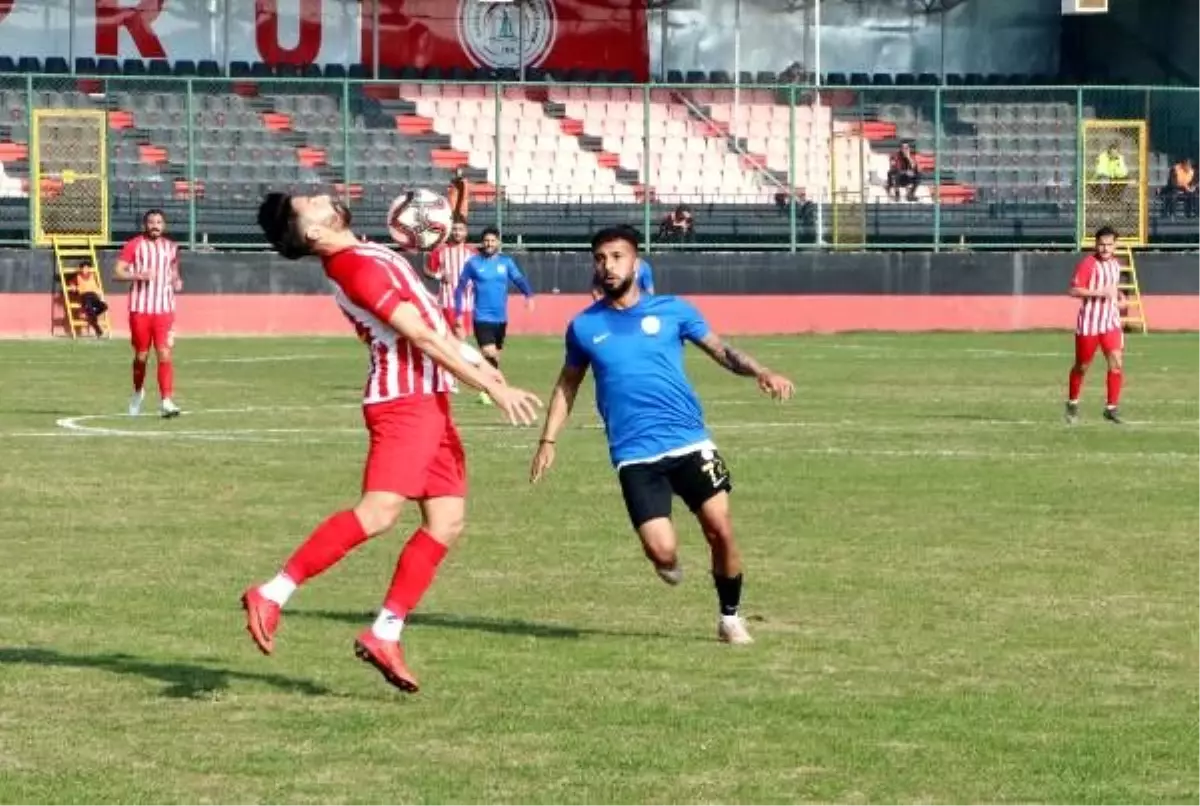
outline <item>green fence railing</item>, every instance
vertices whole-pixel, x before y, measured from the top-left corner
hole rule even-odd
[[[654,249],[1071,249],[1099,200],[1116,198],[1116,188],[1097,193],[1087,211],[1100,148],[1086,137],[1090,121],[1144,121],[1144,134],[1111,142],[1127,166],[1120,193],[1144,195],[1147,246],[1195,249],[1200,243],[1193,194],[1163,194],[1176,161],[1200,157],[1200,89],[1155,87],[869,87],[498,84],[152,77],[96,77],[0,74],[0,243],[29,244],[35,220],[27,191],[56,193],[55,166],[46,167],[41,188],[27,188],[35,155],[29,152],[36,109],[104,109],[108,114],[108,193],[114,241],[134,232],[143,209],[164,208],[175,236],[194,247],[260,248],[253,212],[264,190],[279,187],[325,187],[348,198],[365,233],[384,238],[384,214],[391,199],[406,187],[446,188],[453,167],[462,166],[472,187],[470,225],[499,224],[510,248],[572,249],[586,243],[589,230],[617,221],[639,225]],[[915,186],[889,187],[890,160],[902,141],[911,143],[920,175]],[[692,238],[677,238],[659,224],[679,203],[691,208],[697,226]]]

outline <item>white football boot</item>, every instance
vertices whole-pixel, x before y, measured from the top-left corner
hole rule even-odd
[[[752,644],[753,640],[739,615],[727,616],[722,615],[718,627],[718,639],[722,642],[735,645]]]
[[[137,416],[140,412],[141,407],[144,399],[144,388],[143,390],[134,392],[130,399],[127,411],[129,416]]]
[[[160,408],[160,415],[164,418],[172,418],[178,416],[182,412],[171,399],[167,398],[161,401]]]

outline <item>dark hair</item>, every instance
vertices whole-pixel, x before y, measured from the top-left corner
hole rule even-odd
[[[78,263],[77,269],[88,268],[94,268],[94,264],[90,258],[84,258]]]
[[[452,225],[458,224],[462,224],[467,227],[467,219],[460,213],[454,215],[452,221]]]
[[[487,237],[488,235],[492,235],[499,239],[500,237],[500,232],[495,226],[490,226],[482,230],[480,237],[481,239]]]
[[[618,225],[601,229],[592,236],[591,243],[591,248],[593,252],[602,245],[619,240],[628,243],[633,249],[635,253],[639,250],[640,240],[640,233],[632,227],[627,225]]]
[[[286,259],[295,260],[310,254],[302,234],[297,231],[297,218],[292,203],[292,197],[287,193],[273,192],[266,195],[259,207],[257,221],[266,238],[276,252]]]
[[[1110,236],[1114,238],[1114,239],[1118,237],[1117,231],[1112,227],[1106,224],[1096,231],[1095,236],[1095,240]]]
[[[156,215],[160,216],[165,220],[166,217],[164,211],[158,208],[150,208],[144,214],[142,220],[143,226],[147,223],[150,217]]]

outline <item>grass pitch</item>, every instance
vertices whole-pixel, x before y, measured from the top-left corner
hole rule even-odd
[[[244,632],[237,598],[246,584],[267,578],[320,519],[356,498],[364,441],[357,404],[366,355],[354,340],[184,340],[177,346],[179,419],[124,418],[129,356],[125,343],[0,343],[0,589],[0,801],[9,802],[956,802],[1198,802],[1198,353],[1196,336],[1131,336],[1122,429],[1100,422],[1104,370],[1096,366],[1084,394],[1084,423],[1069,430],[1060,419],[1071,341],[1067,334],[780,337],[738,342],[798,382],[798,399],[778,405],[695,355],[692,370],[735,483],[735,521],[747,565],[744,610],[757,644],[737,649],[715,643],[716,610],[702,538],[679,505],[685,584],[672,590],[655,578],[627,524],[587,387],[547,484],[531,490],[526,478],[537,431],[513,429],[465,395],[455,404],[468,446],[472,489],[468,531],[405,634],[410,660],[424,687],[414,698],[397,694],[351,653],[352,638],[379,604],[412,515],[396,533],[373,541],[298,593],[287,610],[274,658],[261,658]],[[513,381],[547,393],[562,355],[558,340],[514,340],[504,366]]]

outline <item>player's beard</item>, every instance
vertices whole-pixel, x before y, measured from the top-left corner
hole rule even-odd
[[[349,229],[352,221],[352,214],[349,208],[340,200],[332,200],[332,206],[336,216],[336,220],[339,221],[342,229]]]
[[[616,287],[611,287],[606,283],[602,283],[601,287],[606,298],[612,301],[618,300],[622,297],[632,288],[634,281],[633,274],[623,280]]]

